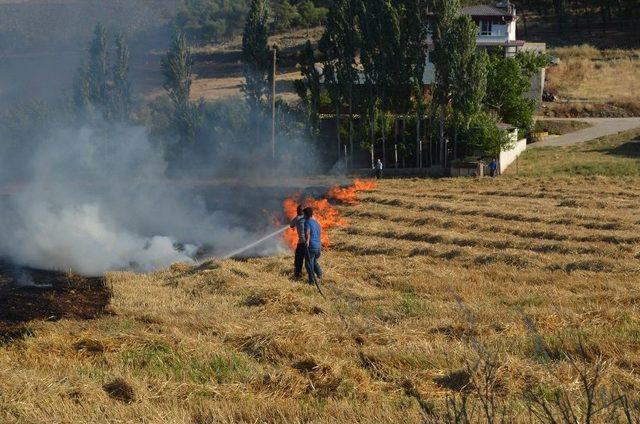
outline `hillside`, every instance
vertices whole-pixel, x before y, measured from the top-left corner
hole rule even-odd
[[[136,0],[112,0],[107,2],[96,0],[76,0],[32,1],[0,1],[0,53],[4,52],[19,53],[27,51],[41,51],[51,49],[64,50],[73,49],[86,44],[96,23],[100,21],[111,30],[123,32],[130,36],[138,36],[155,31],[167,24],[182,0],[154,0],[150,1]]]
[[[490,393],[499,408],[508,407],[511,415],[526,414],[526,399],[547,399],[554,414],[553,393],[564,394],[579,414],[585,394],[579,381],[582,372],[589,383],[595,374],[606,395],[638,393],[640,381],[635,370],[640,366],[638,298],[640,245],[640,179],[627,175],[609,176],[598,167],[587,177],[553,170],[575,154],[573,148],[531,152],[521,160],[519,174],[496,179],[383,180],[373,192],[361,194],[359,206],[339,206],[348,226],[331,231],[332,244],[322,260],[328,276],[323,283],[326,300],[314,288],[291,280],[291,259],[285,256],[245,260],[217,260],[194,267],[180,265],[148,275],[112,273],[105,278],[114,295],[105,314],[91,320],[32,321],[0,345],[0,419],[4,422],[129,422],[144,419],[147,423],[280,422],[436,422],[448,395],[473,403],[477,393]],[[593,160],[611,164],[637,157],[636,132],[592,146],[583,146]],[[551,165],[543,177],[530,176],[540,163]],[[602,411],[592,422],[610,422]],[[612,409],[621,414],[624,408],[617,402]]]

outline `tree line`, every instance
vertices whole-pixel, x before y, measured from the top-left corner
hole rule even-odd
[[[179,10],[174,20],[174,24],[188,35],[191,40],[202,43],[213,42],[231,38],[242,33],[244,28],[243,24],[252,6],[252,2],[248,0],[187,0],[183,7]],[[270,0],[267,5],[271,11],[270,18],[267,24],[271,31],[283,32],[294,29],[315,27],[324,24],[332,0]]]
[[[490,50],[477,48],[476,41],[479,29],[470,16],[463,14],[461,0],[336,0],[327,17],[324,35],[316,47],[310,41],[300,56],[300,68],[304,78],[295,84],[306,111],[311,136],[318,136],[323,116],[331,115],[334,120],[335,143],[338,157],[346,150],[354,157],[356,151],[355,140],[360,140],[361,146],[370,151],[372,162],[378,154],[385,164],[398,167],[409,162],[415,166],[442,165],[478,152],[495,155],[509,143],[506,133],[498,128],[498,123],[508,123],[526,132],[532,126],[535,102],[526,98],[532,75],[550,62],[548,56],[521,53],[509,58],[500,48]],[[422,82],[428,57],[435,69],[435,82],[427,90]],[[430,40],[434,45],[429,53],[426,47]]]
[[[331,142],[329,134],[335,134],[333,160],[344,159],[353,167],[358,151],[369,150],[372,162],[377,154],[389,166],[417,166],[446,165],[450,162],[480,152],[494,156],[509,143],[506,133],[499,128],[498,123],[510,124],[524,132],[532,127],[535,102],[526,98],[532,75],[550,62],[547,56],[523,53],[509,58],[500,48],[490,51],[476,47],[477,26],[468,15],[463,14],[461,0],[334,0],[326,17],[324,34],[316,46],[309,41],[299,55],[299,65],[303,78],[294,83],[301,102],[297,109],[274,99],[272,91],[275,46],[268,45],[269,35],[274,32],[273,5],[267,0],[251,0],[244,23],[242,50],[246,121],[253,135],[247,143],[255,147],[268,145],[271,121],[269,116],[274,102],[280,118],[277,128],[302,127],[309,138],[324,147]],[[189,101],[190,67],[189,47],[183,31],[178,31],[163,65],[167,89],[175,113],[173,121],[184,143],[196,138],[204,102]],[[435,84],[425,90],[423,80],[428,54],[435,69]],[[428,39],[433,41],[432,52],[427,51]],[[331,117],[333,124],[327,126],[327,117]]]
[[[538,21],[551,19],[558,34],[563,34],[571,30],[577,24],[593,25],[599,24],[606,28],[613,28],[617,26],[624,30],[632,29],[637,32],[637,23],[640,18],[640,0],[521,0],[516,3],[521,11],[525,32],[529,20],[534,19]]]

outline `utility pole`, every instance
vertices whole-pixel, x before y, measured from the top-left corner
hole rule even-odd
[[[275,162],[276,156],[276,98],[276,77],[277,55],[277,47],[274,43],[273,50],[273,59],[272,82],[272,93],[271,97],[272,103],[272,157]]]

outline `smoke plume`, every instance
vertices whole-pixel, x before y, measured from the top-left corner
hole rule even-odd
[[[164,267],[176,262],[193,262],[197,254],[207,250],[210,255],[223,255],[253,241],[270,229],[270,221],[257,206],[266,204],[259,199],[271,196],[262,190],[253,190],[251,196],[238,187],[204,189],[193,183],[167,178],[167,164],[163,150],[149,141],[145,128],[132,126],[94,125],[51,130],[42,139],[35,142],[28,156],[16,164],[14,158],[4,158],[4,175],[21,174],[20,182],[0,197],[0,255],[18,265],[44,269],[72,271],[85,275],[100,275],[110,270],[131,269],[144,272]],[[259,246],[260,253],[271,252],[281,248],[278,239]],[[233,177],[237,178],[246,173],[240,168]],[[216,168],[216,162],[211,160],[212,168]]]

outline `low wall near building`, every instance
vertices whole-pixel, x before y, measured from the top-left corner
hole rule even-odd
[[[501,173],[505,171],[527,148],[527,139],[522,139],[515,143],[512,149],[501,152],[499,160],[500,170]]]

